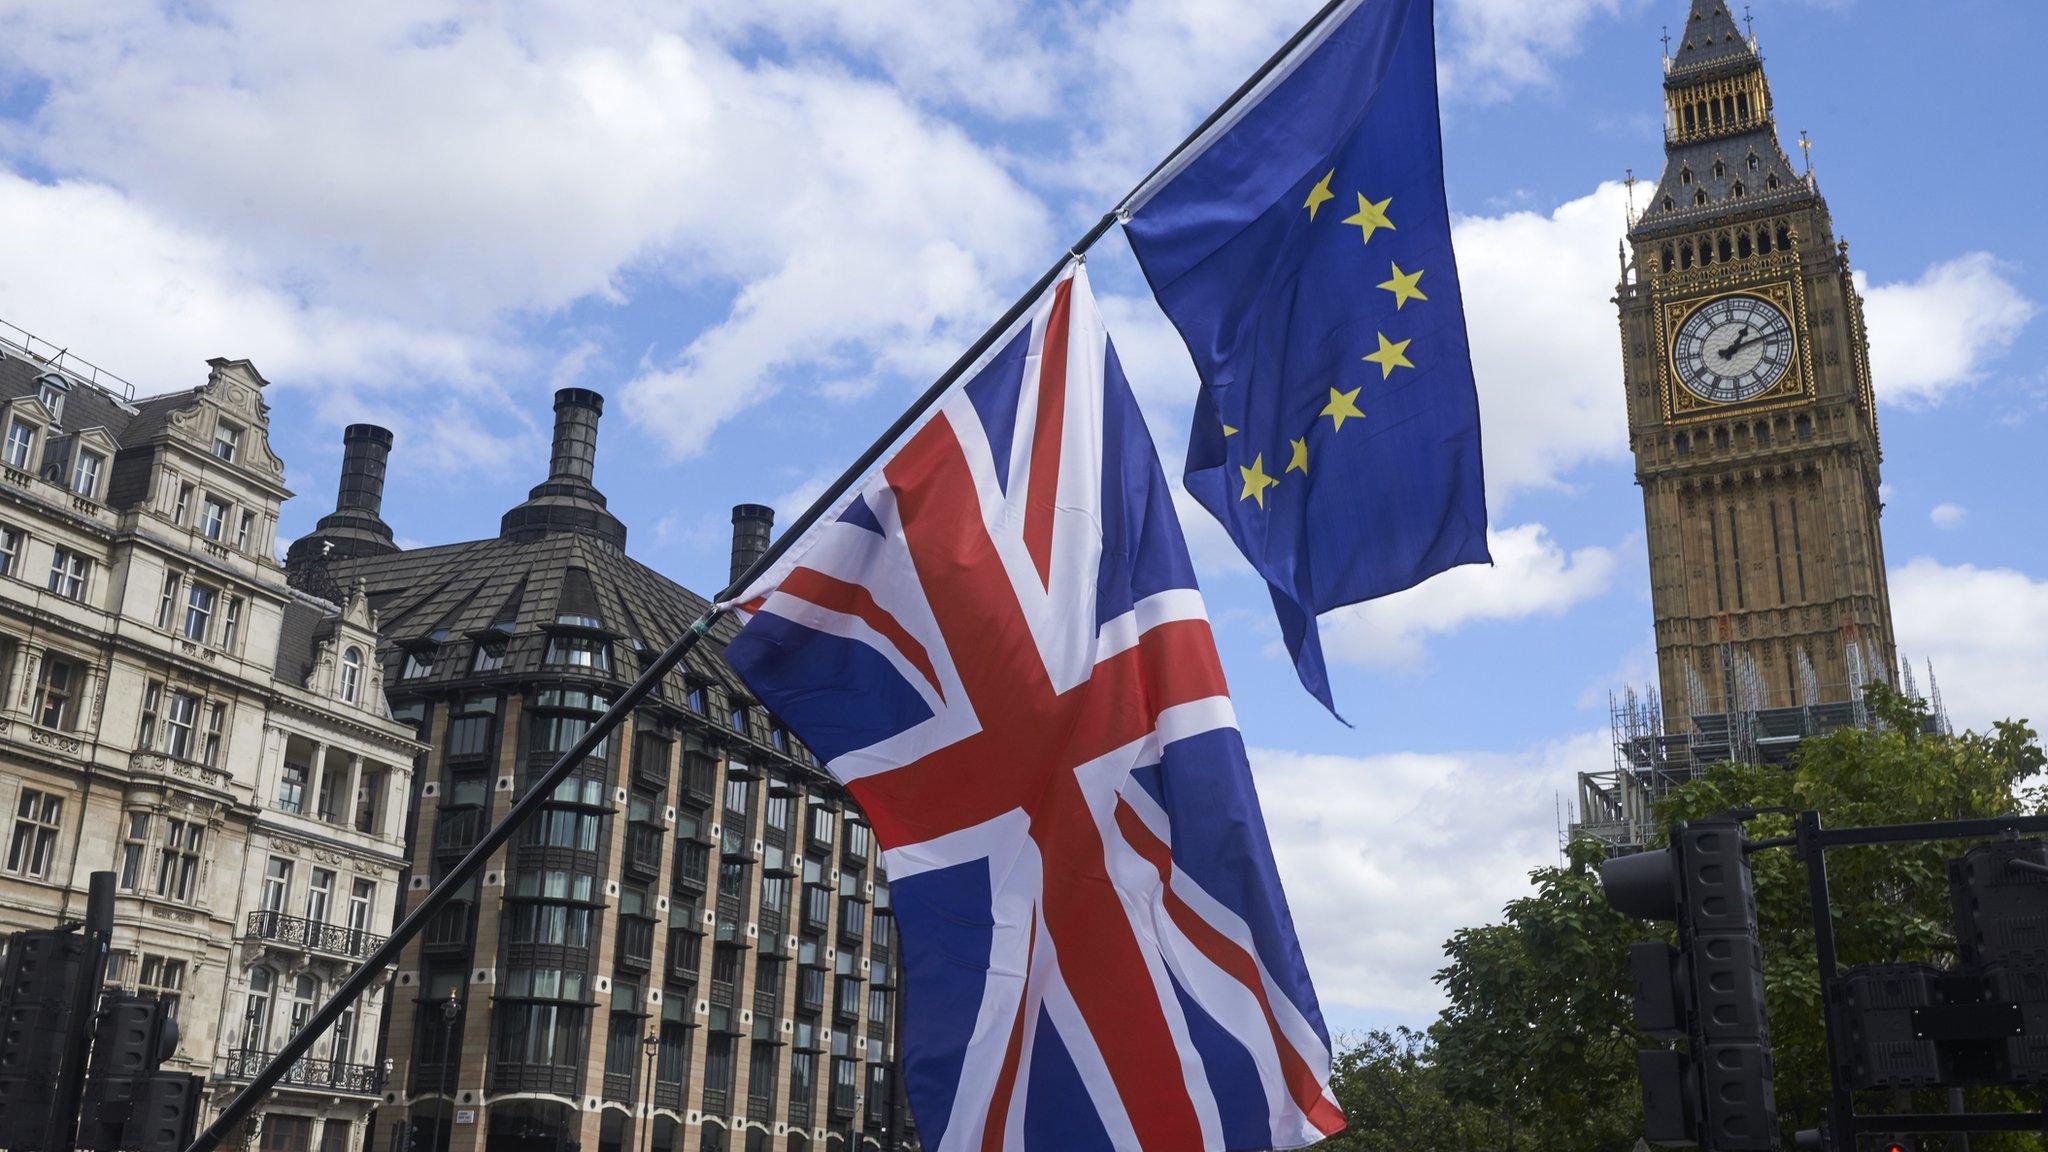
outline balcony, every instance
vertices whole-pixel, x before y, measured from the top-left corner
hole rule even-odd
[[[384,943],[385,937],[366,932],[269,911],[258,911],[250,914],[245,937],[281,946],[358,960],[368,955]]]
[[[382,1089],[382,1076],[377,1066],[307,1058],[302,1058],[290,1066],[278,1083],[282,1087],[308,1089],[323,1093],[376,1097]],[[229,1081],[250,1081],[274,1054],[254,1049],[239,1048],[228,1051],[221,1077]]]
[[[665,838],[665,831],[661,826],[637,822],[628,825],[625,847],[625,865],[628,870],[645,878],[653,879],[659,875],[662,856],[662,843]]]

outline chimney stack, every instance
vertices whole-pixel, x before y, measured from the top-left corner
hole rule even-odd
[[[565,388],[557,391],[554,400],[555,421],[550,470],[550,480],[564,480],[589,484],[593,481],[598,423],[603,411],[603,396],[593,391],[577,388]]]
[[[380,517],[388,456],[393,443],[393,433],[385,428],[368,424],[351,424],[344,431],[344,452],[336,511],[356,510],[375,518]]]
[[[774,519],[774,509],[764,505],[743,503],[734,506],[731,516],[733,527],[729,581],[737,581],[767,551]]]
[[[559,389],[554,396],[555,423],[548,478],[531,490],[527,501],[507,512],[501,521],[501,536],[508,539],[534,539],[557,533],[578,533],[601,539],[623,549],[626,541],[626,527],[606,509],[606,499],[593,485],[598,425],[603,410],[603,397],[594,391],[578,388]]]
[[[318,520],[315,530],[293,541],[287,552],[286,568],[305,573],[322,561],[386,554],[397,551],[390,526],[381,519],[381,504],[393,434],[389,429],[369,424],[354,424],[345,428],[343,458],[335,511]]]

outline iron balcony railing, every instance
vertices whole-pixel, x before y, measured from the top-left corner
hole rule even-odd
[[[334,925],[272,911],[257,911],[250,914],[247,927],[247,936],[261,940],[356,959],[367,956],[383,944],[386,937],[339,925]]]
[[[287,1086],[374,1097],[381,1093],[382,1076],[378,1066],[337,1061],[302,1058],[288,1067],[280,1083]],[[228,1051],[222,1078],[232,1081],[252,1080],[274,1054],[260,1049],[238,1048]]]

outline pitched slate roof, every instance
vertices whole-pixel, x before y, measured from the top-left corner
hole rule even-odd
[[[1672,57],[1671,74],[1675,76],[1739,60],[1755,60],[1755,54],[1746,37],[1741,34],[1724,0],[1692,0],[1687,20],[1680,38],[1680,46]]]

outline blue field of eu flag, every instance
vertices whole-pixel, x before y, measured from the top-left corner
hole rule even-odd
[[[1356,0],[1334,12],[1256,92],[1127,203],[1126,233],[1161,306],[1181,332],[1202,378],[1184,474],[1187,488],[1223,525],[1269,584],[1284,638],[1305,688],[1334,710],[1314,617],[1333,608],[1396,592],[1455,565],[1489,561],[1477,403],[1443,181],[1431,0]]]

